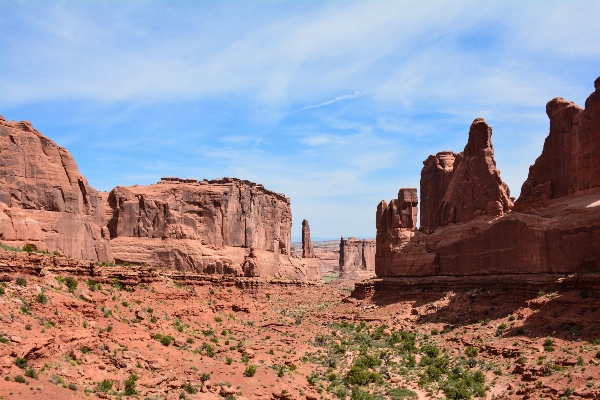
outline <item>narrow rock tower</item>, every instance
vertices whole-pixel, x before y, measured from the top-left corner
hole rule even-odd
[[[310,228],[307,220],[303,220],[302,225],[302,240],[303,258],[315,258],[315,256],[310,235]]]

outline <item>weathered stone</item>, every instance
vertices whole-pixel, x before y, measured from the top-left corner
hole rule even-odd
[[[29,121],[9,122],[0,116],[0,208],[0,239],[5,243],[20,247],[27,242],[33,244],[40,250],[58,251],[73,257],[108,261],[111,257],[108,242],[101,236],[101,228],[104,224],[105,213],[102,196],[88,184],[85,178],[80,174],[73,158],[66,149],[62,148],[33,128]]]
[[[500,177],[500,171],[496,169],[493,146],[491,141],[492,129],[482,118],[478,118],[471,124],[468,141],[462,154],[456,157],[452,176],[438,210],[438,225],[443,225],[454,222],[468,221],[479,215],[483,214],[487,211],[489,202],[498,202],[502,205],[501,213],[507,213],[513,205],[508,187]]]
[[[558,97],[551,100],[545,108],[550,121],[550,132],[545,141],[542,153],[530,168],[528,177],[521,189],[521,193],[516,203],[520,210],[527,203],[561,197],[577,191],[593,188],[600,187],[600,135],[594,133],[600,132],[600,90],[595,86],[595,91],[587,98],[585,110],[574,103]]]
[[[342,237],[340,241],[339,266],[341,279],[367,279],[375,276],[375,259],[376,241],[371,239],[356,239],[352,237],[345,239]]]
[[[316,257],[314,252],[312,243],[310,235],[310,228],[307,220],[303,220],[302,223],[302,258],[314,258]]]
[[[424,166],[421,172],[420,189],[421,196],[420,217],[420,227],[424,229],[431,230],[435,229],[438,225],[439,213],[439,208],[446,193],[453,174],[457,154],[450,151],[439,152],[435,155],[431,155],[423,162]]]
[[[547,104],[547,112],[550,119],[550,132],[541,155],[530,169],[529,177],[523,186],[519,200],[513,209],[507,185],[502,182],[494,160],[491,139],[491,128],[481,119],[475,120],[471,127],[468,142],[463,153],[454,156],[446,151],[426,159],[420,183],[428,203],[421,213],[423,225],[419,232],[407,226],[402,217],[400,200],[380,203],[377,209],[377,238],[376,271],[378,277],[449,275],[490,275],[540,273],[563,273],[587,271],[600,271],[600,95],[596,83],[596,90],[587,100],[585,110],[560,98],[554,99]],[[439,205],[437,204],[445,187],[445,192]],[[443,156],[445,168],[440,166]]]

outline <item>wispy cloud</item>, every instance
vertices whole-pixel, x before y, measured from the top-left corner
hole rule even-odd
[[[353,99],[359,97],[363,95],[363,93],[357,91],[356,93],[338,96],[333,99],[320,103],[312,105],[309,105],[301,108],[297,111],[302,111],[314,108],[317,108],[325,106],[345,100]]]

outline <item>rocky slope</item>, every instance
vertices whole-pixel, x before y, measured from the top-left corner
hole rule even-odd
[[[382,200],[377,209],[377,237],[376,272],[379,277],[532,273],[562,273],[600,270],[600,152],[600,80],[595,81],[595,91],[587,98],[585,110],[558,97],[546,105],[550,123],[550,132],[541,155],[530,169],[529,176],[514,207],[508,187],[501,179],[494,158],[490,127],[481,118],[474,121],[469,132],[468,142],[462,153],[442,152],[425,160],[421,178],[421,194],[424,205],[421,209],[422,229],[415,228],[417,202],[416,189],[401,189],[398,198],[388,203]]]
[[[181,274],[144,267],[106,267],[61,256],[0,251],[0,397],[4,399],[121,398],[160,399],[259,399],[308,400],[349,398],[411,399],[471,397],[511,399],[532,398],[600,399],[600,326],[599,274],[575,274],[567,278],[553,276],[511,277],[508,285],[497,278],[460,279],[460,290],[449,290],[451,277],[375,280],[386,289],[360,300],[349,298],[344,280],[329,285],[207,275]]]
[[[27,122],[10,122],[0,118],[0,242],[20,248],[27,243],[40,250],[56,251],[74,258],[104,262],[135,263],[201,273],[232,274],[238,276],[272,276],[307,279],[320,279],[317,260],[299,260],[290,258],[291,218],[290,200],[283,195],[268,190],[259,184],[232,178],[198,181],[194,179],[164,178],[157,184],[146,186],[117,187],[107,194],[98,192],[87,183],[69,152],[41,134]]]

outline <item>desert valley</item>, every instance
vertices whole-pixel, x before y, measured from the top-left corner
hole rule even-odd
[[[376,239],[343,238],[325,242],[311,241],[309,221],[302,222],[302,243],[292,243],[292,199],[256,183],[235,178],[203,179],[165,177],[153,185],[118,186],[109,192],[96,191],[80,172],[72,155],[26,121],[0,121],[0,399],[69,399],[97,397],[107,399],[423,399],[427,398],[550,399],[600,399],[600,77],[583,107],[558,97],[547,102],[549,133],[520,190],[509,189],[496,166],[491,127],[479,117],[465,134],[466,146],[459,152],[437,149],[424,161],[419,188],[388,188],[398,196],[372,207]]]

